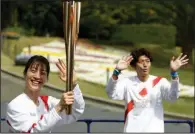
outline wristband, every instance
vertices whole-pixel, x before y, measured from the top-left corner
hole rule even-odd
[[[171,72],[171,76],[173,77],[177,77],[178,75],[178,73],[176,72]]]
[[[121,73],[121,71],[117,69],[114,69],[113,74],[117,76]]]

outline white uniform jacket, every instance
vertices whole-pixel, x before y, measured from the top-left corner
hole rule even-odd
[[[32,100],[24,93],[21,94],[11,101],[8,105],[7,110],[7,114],[6,119],[9,126],[10,133],[11,132],[25,132],[29,133],[40,132],[51,132],[52,128],[57,125],[68,124],[72,123],[77,121],[84,111],[85,105],[84,99],[79,87],[79,85],[77,85],[74,89],[74,95],[75,99],[72,108],[72,114],[70,115],[66,115],[64,111],[60,113],[57,113],[54,107],[57,105],[60,100],[55,98],[51,96],[41,96],[38,98],[39,102],[39,106],[36,106]]]
[[[113,80],[112,76],[107,85],[106,90],[109,97],[115,100],[124,100],[125,102],[125,117],[124,132],[164,132],[164,115],[162,101],[163,99],[169,101],[174,101],[178,98],[179,88],[179,79],[175,80],[171,80],[171,84],[167,79],[151,75],[149,75],[149,79],[145,82],[141,82],[138,78],[137,76],[133,76],[124,78],[119,77],[117,80]]]

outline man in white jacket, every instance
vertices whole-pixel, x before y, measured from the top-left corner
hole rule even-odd
[[[69,92],[63,93],[61,99],[58,99],[51,96],[41,96],[40,91],[43,86],[48,79],[50,69],[48,60],[42,56],[37,55],[30,58],[24,70],[25,82],[25,89],[23,93],[19,95],[15,98],[8,104],[6,120],[9,127],[10,132],[22,132],[26,133],[51,132],[52,128],[57,125],[68,124],[76,122],[83,113],[84,112],[85,104],[81,91],[78,84],[76,84],[76,79],[74,79],[74,90]],[[65,82],[66,80],[66,68],[64,62],[61,60],[56,64],[60,71],[60,79]],[[67,105],[72,105],[72,114],[68,115],[66,113],[66,109],[65,109]]]
[[[170,64],[170,69],[171,83],[165,78],[154,76],[149,74],[152,60],[151,54],[146,49],[142,48],[141,49],[137,49],[131,52],[131,55],[123,57],[117,64],[112,76],[107,84],[106,91],[109,97],[115,100],[125,100],[125,117],[124,132],[164,132],[164,117],[162,101],[163,99],[169,101],[174,101],[178,98],[179,86],[179,79],[177,71],[180,67],[188,63],[188,59],[185,60],[186,56],[182,56],[182,54],[177,58],[172,57]],[[137,74],[136,76],[120,77],[121,71],[127,69],[130,64],[134,68]]]

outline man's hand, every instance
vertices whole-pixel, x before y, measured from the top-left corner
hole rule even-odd
[[[133,59],[133,57],[131,56],[125,56],[120,60],[119,61],[116,66],[117,71],[118,70],[122,70],[120,71],[127,69],[130,64],[130,63]]]
[[[187,64],[189,59],[185,59],[187,55],[182,56],[183,54],[182,53],[175,59],[174,55],[172,58],[170,62],[170,66],[171,72],[175,72],[182,66]]]
[[[125,56],[120,60],[119,60],[116,66],[116,68],[119,72],[120,71],[127,69],[130,64],[130,63],[133,59],[133,57],[131,56]],[[112,78],[115,80],[119,79],[118,78],[118,75],[115,75],[113,72]]]
[[[64,62],[60,59],[58,59],[58,63],[57,61],[56,65],[58,68],[60,72],[60,75],[59,76],[62,81],[66,82],[67,78],[66,77],[66,66]],[[74,70],[73,72],[73,82],[75,85],[76,81],[76,74]]]

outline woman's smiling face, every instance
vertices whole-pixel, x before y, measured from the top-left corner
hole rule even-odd
[[[41,90],[42,86],[44,85],[47,80],[47,74],[46,67],[43,63],[35,61],[35,62],[32,63],[28,69],[27,72],[25,76],[26,84],[26,88],[32,92],[36,92]]]

